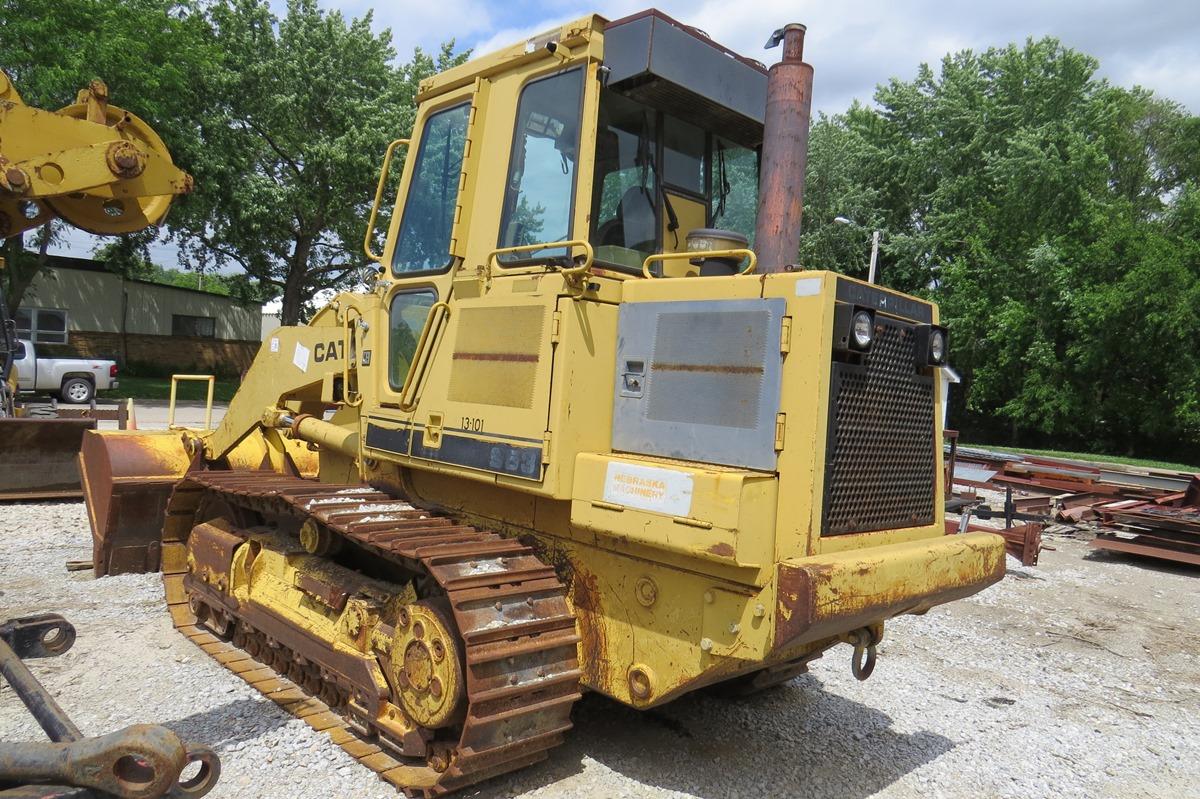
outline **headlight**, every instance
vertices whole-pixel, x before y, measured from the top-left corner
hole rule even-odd
[[[836,352],[854,354],[869,352],[873,344],[875,323],[874,310],[846,303],[838,302],[835,304],[834,321],[834,336],[833,347]]]
[[[869,311],[861,310],[854,314],[852,321],[852,344],[855,349],[866,350],[870,348],[873,338],[874,329],[873,316]]]
[[[940,326],[924,324],[916,327],[918,367],[932,366],[939,367],[946,364],[948,356],[948,337],[946,329]]]
[[[931,332],[929,346],[929,358],[931,363],[937,365],[943,365],[946,359],[947,344],[945,331],[935,328]]]

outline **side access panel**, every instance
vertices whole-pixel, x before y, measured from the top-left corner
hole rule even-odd
[[[786,301],[782,299],[732,299],[630,303],[621,306],[614,396],[613,449],[617,451],[768,471],[776,469],[776,423],[780,405],[783,358],[780,345]]]

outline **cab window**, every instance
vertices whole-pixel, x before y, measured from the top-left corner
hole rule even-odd
[[[403,386],[413,359],[417,344],[431,307],[435,304],[437,297],[432,290],[397,293],[391,303],[389,314],[389,383],[393,389],[399,391]]]
[[[465,137],[470,105],[465,103],[429,115],[423,129],[410,184],[403,211],[403,217],[392,263],[393,274],[398,275],[443,271],[450,264],[450,242],[464,153]]]
[[[570,237],[578,153],[583,82],[581,69],[574,69],[532,82],[522,90],[518,106],[516,126],[506,185],[499,242],[501,248],[565,240]],[[548,251],[515,253],[504,258],[507,263],[547,256]]]
[[[736,144],[719,136],[713,136],[711,197],[710,202],[712,226],[737,232],[747,236],[752,247],[754,238],[758,199],[759,156],[756,151]]]
[[[705,190],[705,170],[706,136],[705,130],[664,114],[663,139],[663,176],[666,183],[671,186],[703,197]]]
[[[602,95],[596,150],[596,164],[593,188],[593,230],[591,238],[598,260],[640,271],[644,258],[657,250],[658,222],[654,168],[654,155],[657,144],[656,113],[648,107],[606,89]]]

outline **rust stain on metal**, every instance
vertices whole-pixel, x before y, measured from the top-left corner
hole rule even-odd
[[[803,61],[804,26],[792,24],[782,29],[773,40],[783,42],[782,61],[769,68],[767,84],[767,97],[755,245],[759,258],[759,270],[763,273],[781,272],[796,259],[799,246],[812,93],[813,69]]]
[[[714,365],[702,364],[670,363],[653,362],[651,368],[656,371],[725,374],[763,374],[763,367],[759,366],[731,365],[713,364]]]
[[[539,356],[535,354],[517,353],[490,353],[464,352],[460,351],[453,354],[453,359],[458,360],[481,361],[535,363],[539,361]]]
[[[106,151],[106,162],[109,169],[115,176],[125,179],[130,179],[138,176],[145,170],[145,157],[132,142],[122,140],[111,143]]]
[[[720,542],[708,548],[707,551],[712,554],[723,557],[731,557],[735,555],[735,550],[733,546],[726,542]]]
[[[581,637],[581,660],[582,682],[593,689],[608,692],[608,663],[607,640],[602,626],[600,592],[596,575],[572,563],[569,590],[575,610]]]
[[[812,624],[812,608],[813,590],[807,570],[782,564],[778,567],[777,578],[777,600],[775,634],[773,650],[779,650],[801,635]]]

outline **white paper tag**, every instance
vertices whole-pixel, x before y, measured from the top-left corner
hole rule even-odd
[[[293,364],[303,372],[307,372],[309,360],[310,350],[306,347],[299,343],[296,343],[293,358]]]
[[[278,337],[271,337],[269,348],[271,353],[276,353],[280,350],[280,345]]]
[[[674,470],[616,462],[610,462],[607,468],[604,492],[604,501],[674,516],[688,516],[691,511],[694,481],[691,475]]]
[[[815,296],[821,293],[821,278],[804,278],[796,281],[795,286],[795,296],[801,297],[806,296]]]

